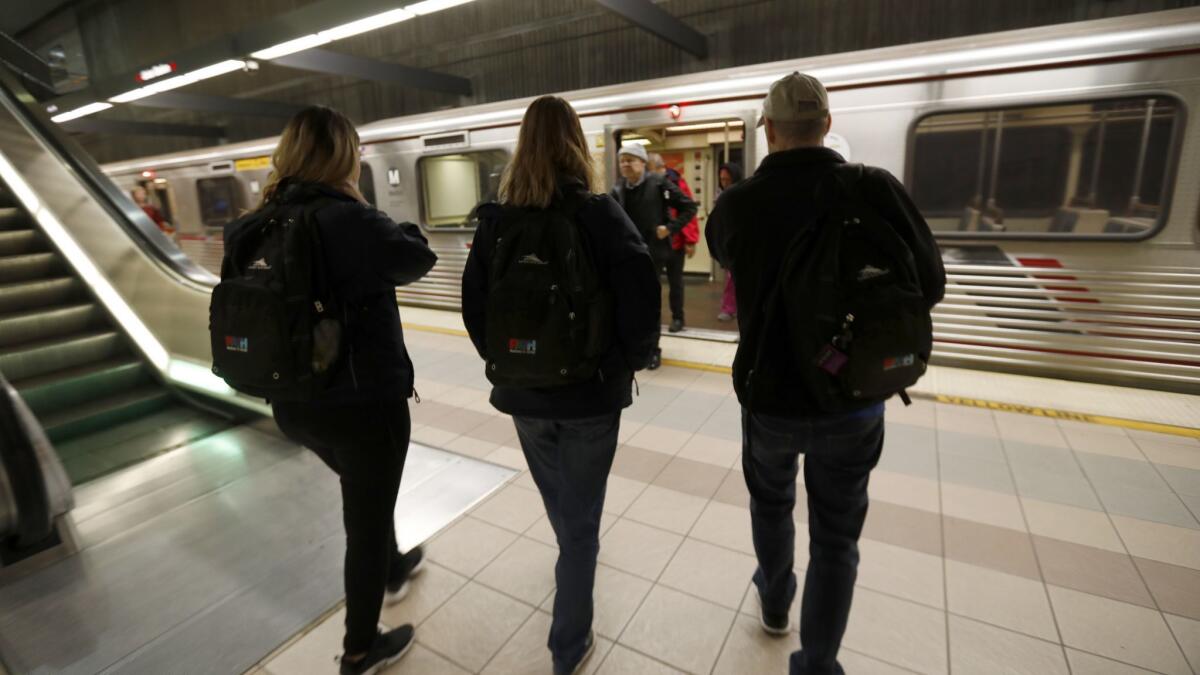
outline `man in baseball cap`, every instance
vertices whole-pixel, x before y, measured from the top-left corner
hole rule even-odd
[[[883,445],[884,405],[880,398],[825,404],[842,382],[836,376],[847,362],[863,367],[864,357],[838,350],[854,338],[847,326],[837,340],[813,327],[825,325],[813,310],[812,298],[836,298],[844,289],[810,273],[809,259],[836,255],[833,265],[854,264],[855,278],[871,280],[875,288],[897,283],[888,271],[853,262],[827,246],[803,256],[787,256],[792,246],[818,247],[822,237],[799,238],[805,231],[832,225],[822,218],[833,199],[854,203],[865,227],[891,228],[911,251],[923,306],[931,307],[943,296],[945,277],[940,255],[929,228],[899,182],[885,170],[848,164],[838,153],[822,144],[832,124],[827,90],[816,78],[795,71],[772,84],[763,103],[762,120],[769,152],[751,178],[723,191],[708,221],[706,236],[712,257],[735,274],[740,338],[733,366],[733,385],[743,409],[743,471],[751,500],[752,535],[758,564],[753,580],[760,598],[760,624],[769,635],[789,635],[789,616],[798,588],[794,572],[795,530],[793,518],[800,452],[807,454],[803,466],[809,509],[810,552],[800,612],[800,650],[790,656],[791,675],[843,673],[836,657],[848,622],[859,557],[857,544],[868,508],[867,482]],[[831,192],[839,181],[851,188],[839,195]],[[811,317],[811,321],[789,321],[789,317]],[[865,309],[855,328],[868,319]],[[806,348],[822,344],[824,351]]]

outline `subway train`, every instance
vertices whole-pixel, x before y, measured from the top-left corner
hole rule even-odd
[[[562,93],[577,107],[592,149],[599,185],[612,186],[619,145],[635,141],[660,154],[688,180],[700,205],[700,227],[717,199],[717,166],[735,160],[750,174],[768,151],[763,131],[756,126],[762,98],[770,82],[793,70],[814,74],[828,85],[834,126],[826,143],[852,161],[884,167],[904,182],[941,244],[949,280],[946,299],[935,311],[936,364],[1200,393],[1200,122],[1191,114],[1200,108],[1200,10],[1196,8],[794,60]],[[427,279],[397,292],[399,303],[457,310],[461,270],[467,256],[476,205],[495,197],[501,173],[512,152],[527,98],[378,121],[362,127],[362,193],[395,219],[420,223],[441,260]],[[143,185],[175,228],[179,248],[209,270],[219,270],[222,226],[258,202],[274,142],[273,138],[107,164],[102,169],[124,190]],[[702,246],[687,263],[690,337],[731,340],[733,325],[714,322],[724,277]]]

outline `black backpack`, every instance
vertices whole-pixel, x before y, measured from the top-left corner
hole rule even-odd
[[[237,391],[272,400],[309,401],[328,386],[340,358],[343,340],[339,305],[329,289],[314,212],[328,201],[320,198],[306,203],[272,203],[229,226],[232,232],[226,243],[220,282],[214,289],[210,306],[210,332],[214,373]]]
[[[768,315],[781,316],[786,327],[786,349],[796,356],[795,371],[807,395],[820,411],[829,413],[848,412],[884,400],[898,392],[906,404],[910,402],[906,392],[924,374],[932,349],[932,324],[929,304],[923,296],[915,260],[910,248],[887,221],[863,200],[857,188],[864,169],[859,163],[840,166],[818,185],[816,203],[821,211],[811,226],[803,228],[787,245]]]
[[[598,374],[600,360],[610,345],[614,309],[611,294],[602,287],[586,238],[574,218],[579,197],[570,197],[547,209],[503,208],[490,265],[486,323],[487,377],[494,385],[530,388],[548,388],[589,380]]]

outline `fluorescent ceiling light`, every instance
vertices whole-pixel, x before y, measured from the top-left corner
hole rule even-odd
[[[252,57],[264,60],[273,59],[305,50],[328,43],[332,39],[320,33],[316,33],[293,39],[251,54]]]
[[[56,115],[51,118],[55,123],[61,123],[82,117],[114,107],[110,103],[102,102],[94,102],[66,112]]]
[[[425,15],[471,2],[474,0],[425,0],[425,1],[406,6],[404,9],[417,15]]]
[[[743,126],[743,122],[739,120],[734,120],[727,123],[719,122],[672,126],[664,128],[668,132],[679,132],[709,130],[718,130],[723,129],[727,126],[732,129]]]
[[[330,42],[374,30],[398,23],[415,17],[416,15],[405,9],[397,9],[361,19],[319,32],[318,35],[327,38]]]
[[[159,92],[152,91],[149,87],[145,87],[132,90],[110,98],[108,100],[113,103],[125,103],[147,97]]]

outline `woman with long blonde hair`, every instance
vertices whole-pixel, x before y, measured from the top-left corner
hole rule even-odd
[[[609,344],[591,378],[551,387],[494,386],[490,401],[499,411],[512,415],[529,468],[542,496],[560,551],[555,571],[557,589],[548,644],[556,674],[580,672],[592,650],[593,589],[599,544],[598,534],[608,475],[616,450],[621,411],[630,405],[633,372],[646,366],[652,356],[659,328],[660,292],[657,276],[645,243],[622,209],[607,195],[593,193],[594,175],[588,144],[574,109],[562,98],[546,96],[532,102],[523,119],[515,153],[501,180],[500,203],[483,205],[477,212],[480,221],[464,272],[462,300],[464,323],[481,356],[489,360],[489,341],[488,300],[493,274],[503,270],[506,262],[495,259],[498,238],[515,236],[552,210],[567,217],[552,221],[555,226],[579,228],[584,255],[589,255],[600,285],[612,300],[612,315],[603,344]],[[518,344],[520,352],[537,351],[538,345]],[[554,265],[556,261],[528,260],[535,265]]]
[[[316,106],[300,111],[286,126],[272,158],[273,167],[258,210],[225,227],[226,244],[277,214],[312,219],[319,244],[313,255],[340,310],[341,348],[329,386],[309,401],[272,401],[276,423],[289,438],[310,448],[340,477],[346,542],[344,577],[346,596],[346,631],[339,671],[344,675],[370,673],[401,657],[411,645],[414,636],[411,624],[381,634],[378,629],[382,601],[401,597],[423,558],[420,548],[401,555],[395,541],[393,514],[411,430],[407,400],[413,393],[413,368],[404,345],[394,288],[415,281],[432,269],[436,259],[417,225],[396,223],[369,204],[358,189],[360,166],[359,137],[349,119],[335,110]],[[233,273],[244,274],[270,267],[267,260],[238,261],[244,269],[231,268]]]

